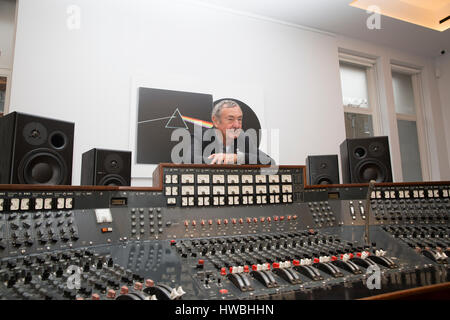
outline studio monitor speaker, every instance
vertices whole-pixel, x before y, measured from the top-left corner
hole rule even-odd
[[[346,139],[340,146],[343,182],[344,183],[367,183],[374,179],[377,182],[392,182],[392,173],[390,157],[388,137],[383,137],[376,137],[362,138]]]
[[[53,185],[71,185],[73,148],[74,123],[40,117],[16,112],[12,112],[0,118],[0,183],[5,184],[30,184]]]
[[[82,154],[82,160],[81,185],[92,185],[115,186],[130,186],[131,180],[131,152],[129,151],[107,150],[94,148]]]
[[[334,184],[339,184],[339,180],[338,155],[315,155],[313,156],[308,156],[306,159],[306,169],[307,181],[309,185]]]

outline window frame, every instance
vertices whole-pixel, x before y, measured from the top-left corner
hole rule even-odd
[[[8,113],[9,111],[10,96],[11,88],[11,70],[6,68],[0,68],[0,77],[6,77],[6,82],[5,101],[4,108],[2,112],[0,110],[0,114],[4,115]]]
[[[339,68],[342,63],[353,65],[357,67],[365,67],[366,73],[368,96],[368,108],[363,108],[351,107],[343,105],[344,117],[346,113],[352,113],[368,115],[372,116],[373,137],[382,135],[383,128],[381,120],[381,111],[378,95],[378,82],[376,68],[377,60],[342,52],[339,52]]]
[[[419,154],[421,164],[422,176],[423,181],[430,181],[430,169],[431,165],[429,156],[430,150],[427,141],[429,141],[425,123],[424,104],[422,81],[423,74],[421,69],[403,66],[395,63],[396,62],[390,62],[391,72],[391,80],[393,72],[411,76],[413,90],[415,109],[415,114],[413,115],[400,113],[396,111],[396,107],[394,104],[395,118],[395,129],[397,133],[398,143],[400,147],[400,140],[398,132],[398,120],[412,121],[416,122]],[[403,169],[401,161],[401,155],[400,150],[393,150],[394,155],[393,156],[399,159],[401,181],[404,181],[403,176]]]

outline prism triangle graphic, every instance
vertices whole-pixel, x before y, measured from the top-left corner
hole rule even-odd
[[[183,119],[183,118],[178,108],[176,108],[176,109],[170,118],[165,127],[166,128],[183,128],[188,129],[188,127]]]

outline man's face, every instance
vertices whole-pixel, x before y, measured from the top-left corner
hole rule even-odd
[[[230,108],[222,108],[220,116],[220,120],[215,117],[212,118],[214,124],[217,129],[221,131],[222,135],[228,140],[231,140],[237,138],[241,132],[242,126],[242,121],[243,115],[241,110],[239,106],[237,106]]]

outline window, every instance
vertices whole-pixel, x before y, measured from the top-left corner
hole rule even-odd
[[[422,164],[421,151],[423,145],[420,134],[422,126],[417,115],[420,108],[419,88],[420,84],[419,81],[418,70],[407,69],[403,67],[392,66],[392,79],[395,107],[395,114],[397,125],[400,149],[400,153],[403,181],[407,182],[422,181],[424,176],[424,172]]]
[[[343,101],[346,135],[347,138],[360,138],[369,137],[377,135],[379,131],[378,118],[376,115],[375,76],[373,68],[375,61],[358,57],[358,58],[343,54],[340,54],[340,72]]]
[[[0,116],[1,116],[8,111],[9,104],[10,82],[10,73],[9,69],[6,69],[0,68]]]

